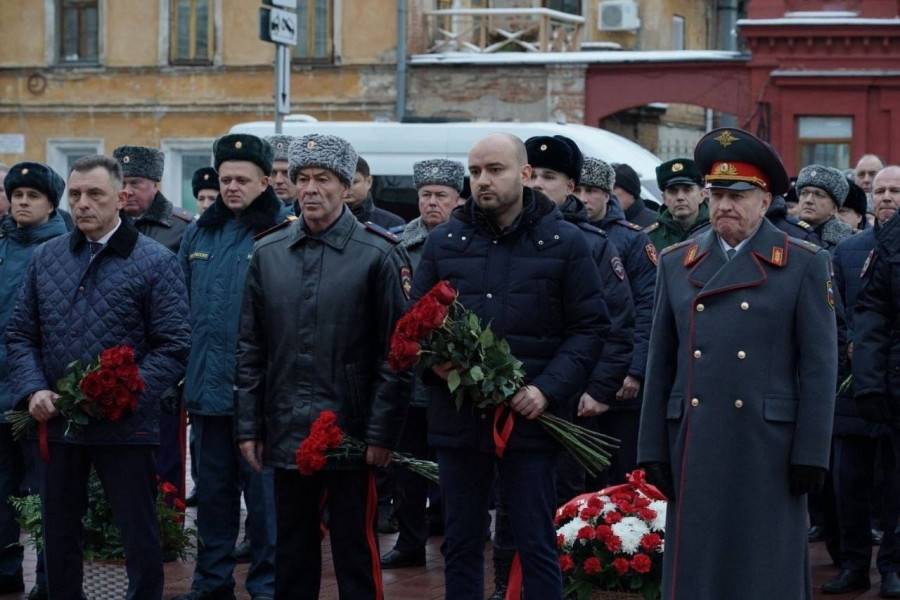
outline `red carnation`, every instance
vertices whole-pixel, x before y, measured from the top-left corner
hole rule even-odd
[[[600,511],[597,507],[587,506],[581,509],[580,517],[584,520],[587,520],[598,516]]]
[[[442,280],[435,285],[428,293],[428,295],[433,296],[437,301],[446,306],[453,304],[458,296],[456,291],[447,280]]]
[[[610,538],[613,534],[611,527],[607,525],[598,525],[595,530],[595,538],[600,541],[605,541]]]
[[[575,516],[577,512],[577,507],[573,504],[569,504],[564,506],[559,517],[564,518],[571,518]]]
[[[622,520],[623,516],[620,512],[612,511],[605,515],[604,519],[607,524],[612,525],[617,523]]]
[[[648,573],[652,566],[651,560],[647,555],[639,553],[635,555],[630,564],[633,569],[638,573]]]
[[[594,538],[595,533],[594,528],[589,525],[587,525],[580,528],[577,533],[577,539],[584,540],[588,540]]]
[[[621,548],[621,540],[618,536],[612,535],[606,539],[605,544],[607,548],[610,552],[618,552]]]
[[[655,550],[661,546],[662,540],[661,535],[654,533],[649,533],[644,535],[641,539],[640,544],[643,549],[649,552]]]
[[[564,572],[571,571],[574,567],[574,562],[571,556],[567,554],[563,554],[558,558],[560,569]]]
[[[637,496],[634,501],[634,505],[638,508],[644,508],[648,507],[651,503],[649,499],[641,496]]]
[[[638,516],[643,520],[647,522],[654,520],[657,516],[657,512],[651,509],[647,508],[643,508],[638,510]]]
[[[602,565],[599,559],[595,557],[590,557],[584,561],[583,565],[583,569],[586,575],[591,576],[596,575],[602,571]]]
[[[594,495],[589,498],[586,504],[590,507],[598,508],[599,509],[603,507],[605,503],[604,499],[598,495]]]
[[[565,542],[565,538],[564,536],[560,534],[561,535],[557,535],[557,544],[558,548],[562,548]]]
[[[628,571],[629,567],[629,561],[624,558],[620,557],[613,560],[613,566],[620,575],[624,575]]]

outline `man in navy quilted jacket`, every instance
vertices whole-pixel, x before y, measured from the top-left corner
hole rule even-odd
[[[125,200],[121,168],[115,160],[104,156],[86,156],[74,162],[68,181],[68,201],[77,226],[71,233],[53,239],[36,249],[26,274],[19,298],[8,325],[6,337],[12,395],[19,409],[28,409],[34,419],[46,425],[49,455],[39,466],[48,597],[63,599],[79,599],[82,581],[81,519],[86,509],[88,475],[92,466],[98,471],[122,536],[129,582],[128,599],[160,599],[163,587],[162,553],[155,508],[157,486],[155,454],[159,439],[160,395],[183,376],[190,344],[186,287],[174,253],[138,232],[129,220],[119,217]],[[65,433],[66,425],[53,403],[59,394],[55,382],[69,373],[68,364],[79,359],[85,365],[105,350],[120,345],[131,346],[145,387],[136,409],[116,421],[93,419],[82,429]]]

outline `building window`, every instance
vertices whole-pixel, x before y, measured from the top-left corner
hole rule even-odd
[[[171,0],[170,11],[170,63],[175,64],[212,64],[214,50],[214,21],[212,13],[213,0]]]
[[[77,62],[86,63],[97,62],[99,58],[99,17],[98,0],[60,0],[59,9],[59,36],[60,50],[59,61],[64,62]]]
[[[165,156],[165,167],[161,187],[163,194],[175,205],[191,211],[196,212],[197,208],[191,185],[193,174],[197,169],[213,165],[212,145],[214,140],[210,139],[175,139],[171,140],[162,140],[161,149]]]
[[[798,166],[802,167],[811,164],[816,164],[843,169],[850,168],[850,158],[852,151],[853,121],[852,117],[798,117]]]
[[[330,59],[332,55],[332,0],[298,0],[296,10],[298,22],[298,42],[294,49],[293,57],[302,60],[315,60]]]
[[[672,40],[672,50],[685,50],[685,18],[681,16],[675,15],[673,17]]]

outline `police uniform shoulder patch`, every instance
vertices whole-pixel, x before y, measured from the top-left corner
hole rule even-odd
[[[626,220],[617,220],[617,224],[624,226],[628,228],[636,231],[640,231],[643,229],[641,226]]]
[[[656,248],[651,242],[650,244],[645,245],[645,251],[647,255],[649,260],[655,265],[653,266],[658,266],[658,254]]]
[[[863,266],[860,274],[860,278],[864,278],[868,270],[871,265],[874,255],[874,248],[868,254]]]
[[[828,280],[826,283],[826,299],[830,307],[833,309],[835,308],[835,299],[832,281]]]
[[[602,229],[596,226],[586,222],[576,222],[577,227],[584,231],[600,235],[604,237],[608,237],[607,236],[606,232]]]
[[[194,221],[195,214],[180,207],[173,207],[172,214],[175,217],[189,223]]]
[[[401,285],[402,291],[406,300],[409,300],[411,291],[412,283],[412,273],[410,267],[406,266],[402,266],[400,269],[400,275]]]
[[[399,238],[383,227],[370,221],[363,223],[366,230],[379,236],[395,244],[401,243]]]
[[[621,259],[617,256],[613,256],[610,260],[612,269],[615,274],[620,280],[624,280],[626,276],[626,272],[623,264]]]
[[[660,223],[657,221],[648,226],[643,229],[644,232],[649,234],[650,233],[654,231],[660,227]]]
[[[261,239],[274,232],[280,230],[289,226],[292,222],[297,220],[297,216],[289,215],[285,220],[266,230],[259,233],[253,237],[254,241]]]

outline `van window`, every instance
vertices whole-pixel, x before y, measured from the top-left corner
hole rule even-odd
[[[398,175],[373,175],[373,184],[371,192],[377,206],[400,216],[408,222],[419,216],[417,191],[414,187],[412,176]]]

